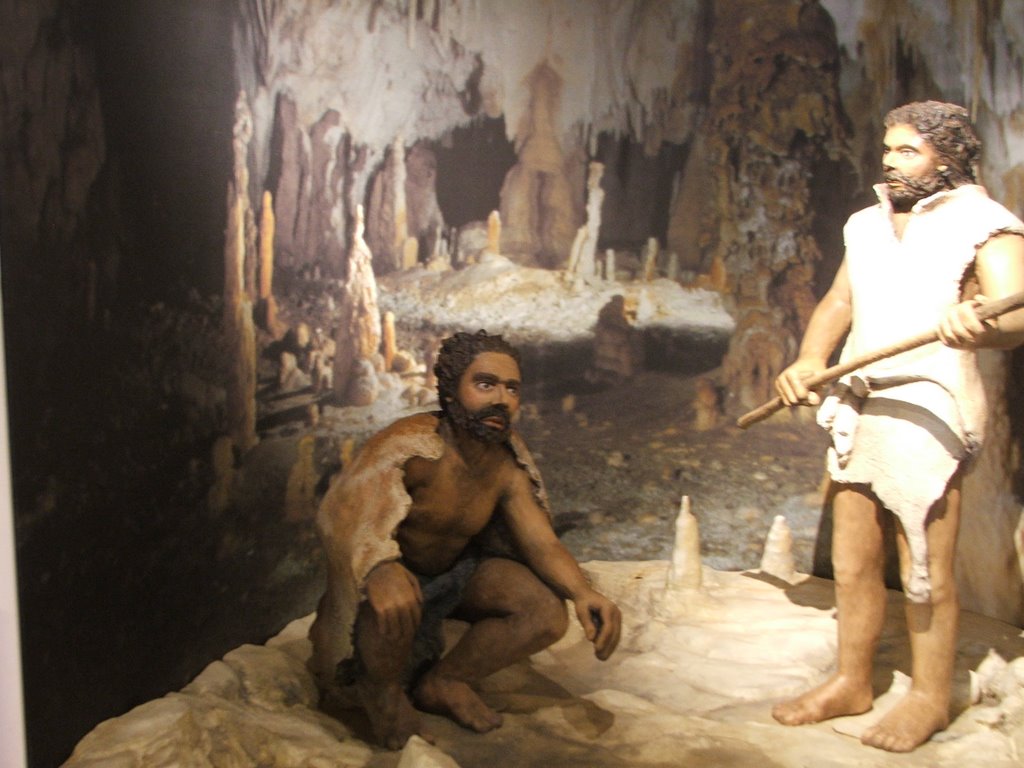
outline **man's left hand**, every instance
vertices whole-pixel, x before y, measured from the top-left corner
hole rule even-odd
[[[979,293],[972,299],[961,302],[952,307],[941,321],[937,329],[939,340],[947,346],[957,349],[971,349],[979,345],[986,336],[990,335],[993,327],[990,321],[984,322],[979,319],[975,310],[988,299]]]
[[[584,596],[577,597],[574,601],[576,613],[584,630],[586,638],[594,644],[596,658],[603,661],[611,656],[618,644],[621,634],[621,612],[616,604],[599,593],[593,591]]]

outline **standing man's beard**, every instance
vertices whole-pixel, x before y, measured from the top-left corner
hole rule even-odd
[[[901,213],[909,211],[916,203],[940,191],[950,188],[950,184],[941,174],[934,172],[918,177],[909,177],[894,171],[890,171],[883,176],[888,189],[888,196],[894,210]],[[893,188],[892,182],[898,182],[901,186]]]
[[[511,416],[507,406],[500,404],[486,406],[475,412],[468,411],[457,398],[453,398],[447,405],[447,415],[455,426],[467,432],[476,438],[487,443],[496,444],[507,442],[511,431]],[[504,426],[500,429],[485,424],[484,419],[495,418],[502,420]]]

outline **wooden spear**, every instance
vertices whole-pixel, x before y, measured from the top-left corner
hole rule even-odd
[[[938,340],[937,330],[933,329],[897,343],[869,352],[843,363],[829,367],[804,381],[805,386],[809,389],[835,381],[845,374],[850,373],[869,364],[924,345]],[[1024,291],[979,305],[976,310],[977,317],[983,321],[991,319],[1024,306]],[[763,420],[786,406],[780,395],[753,410],[741,416],[736,423],[738,427],[744,428]]]

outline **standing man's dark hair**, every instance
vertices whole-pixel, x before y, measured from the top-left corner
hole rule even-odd
[[[456,397],[461,376],[477,356],[483,352],[496,352],[508,355],[520,366],[520,352],[499,334],[490,335],[484,330],[480,330],[475,333],[458,332],[443,340],[434,369],[437,381],[439,399],[442,411],[448,413],[448,400]]]
[[[885,117],[884,124],[886,128],[896,125],[909,125],[929,143],[949,166],[941,173],[951,188],[976,183],[976,166],[980,159],[981,144],[972,125],[968,111],[959,105],[936,101],[925,101],[907,104],[892,110]]]

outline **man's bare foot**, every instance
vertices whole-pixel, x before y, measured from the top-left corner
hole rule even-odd
[[[893,752],[909,752],[926,741],[935,733],[946,728],[949,724],[948,706],[938,706],[933,699],[921,693],[912,691],[902,699],[876,724],[863,733],[861,741],[866,745]]]
[[[487,705],[469,685],[461,681],[426,673],[414,690],[414,697],[418,706],[426,711],[448,716],[465,727],[481,733],[500,727],[503,721],[502,716]]]
[[[772,711],[772,715],[779,723],[792,726],[813,723],[840,716],[861,714],[871,709],[873,698],[870,686],[855,684],[843,677],[837,675],[819,686],[796,698],[776,705]]]
[[[365,710],[374,732],[374,736],[380,745],[392,750],[401,750],[412,735],[419,735],[430,743],[434,743],[434,738],[421,730],[419,714],[412,705],[402,686],[396,683],[376,684],[366,680],[356,682],[355,688],[360,702]]]

